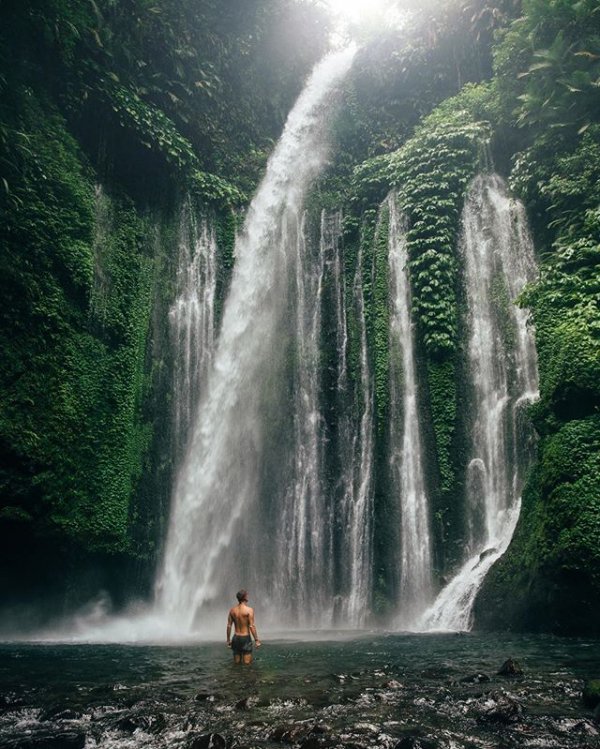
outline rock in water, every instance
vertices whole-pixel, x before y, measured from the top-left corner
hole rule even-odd
[[[414,735],[403,737],[395,746],[394,749],[437,749],[438,744],[433,740],[422,736]]]
[[[187,749],[226,749],[227,741],[222,735],[215,733],[211,733],[195,737],[188,745]]]
[[[589,708],[594,708],[600,704],[600,679],[592,679],[585,683],[582,696],[584,705]]]
[[[497,673],[499,675],[508,677],[512,677],[523,676],[524,672],[519,663],[511,658],[508,658],[503,664]]]
[[[461,683],[482,683],[489,682],[491,678],[487,675],[482,673],[477,673],[465,677],[460,680]]]
[[[501,694],[493,696],[491,703],[485,708],[483,713],[477,718],[481,722],[485,722],[506,724],[516,722],[521,717],[523,710],[522,706],[514,699],[508,695]]]

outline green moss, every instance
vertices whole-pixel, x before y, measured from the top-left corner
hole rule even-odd
[[[14,165],[4,203],[2,278],[6,304],[1,332],[3,349],[10,352],[1,373],[0,439],[11,462],[28,467],[26,474],[2,465],[3,497],[9,506],[15,502],[50,534],[65,535],[90,549],[125,550],[129,546],[128,521],[130,502],[149,436],[140,419],[144,359],[150,307],[151,260],[144,240],[145,226],[131,206],[96,195],[91,173],[60,116],[45,103],[43,109],[30,90],[22,90],[19,116],[10,135]]]
[[[390,217],[390,206],[386,203],[380,208],[374,240],[374,274],[373,303],[374,307],[373,334],[374,383],[376,418],[376,431],[379,436],[383,436],[388,429],[389,413],[389,377],[390,361],[389,342],[390,338],[389,327],[389,277],[388,244]]]
[[[398,187],[399,202],[409,221],[408,241],[409,263],[413,293],[413,308],[426,349],[430,357],[443,357],[455,352],[457,345],[458,320],[457,297],[457,264],[456,253],[461,209],[468,184],[478,168],[481,146],[489,136],[489,128],[483,123],[474,121],[472,113],[467,108],[461,108],[462,101],[458,96],[451,114],[447,104],[425,119],[413,138],[394,154],[390,162],[390,181]]]
[[[452,448],[456,422],[457,398],[455,364],[454,360],[449,359],[442,362],[429,362],[427,368],[427,377],[429,393],[429,400],[436,446],[436,455],[440,478],[440,490],[445,493],[450,493],[454,490],[456,465]]]

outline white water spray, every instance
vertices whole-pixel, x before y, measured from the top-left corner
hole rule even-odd
[[[532,242],[528,232],[524,208],[519,202],[508,198],[504,182],[496,175],[477,177],[471,185],[464,210],[462,247],[469,314],[469,369],[472,382],[471,455],[467,470],[467,517],[469,537],[469,557],[452,581],[443,589],[422,620],[423,626],[432,629],[464,630],[470,628],[473,603],[486,573],[508,547],[519,515],[521,490],[530,460],[528,445],[533,438],[522,413],[525,405],[537,397],[537,361],[533,335],[527,324],[528,313],[513,303],[525,284],[535,279],[536,269]]]
[[[217,249],[215,233],[206,220],[198,221],[192,204],[189,198],[184,204],[181,215],[179,233],[179,260],[177,276],[177,296],[169,312],[169,320],[174,356],[173,416],[175,452],[177,458],[181,458],[189,437],[192,420],[196,412],[210,369],[214,352],[215,336],[215,304]]]

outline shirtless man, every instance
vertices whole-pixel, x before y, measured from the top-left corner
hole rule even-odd
[[[240,590],[236,595],[239,604],[229,610],[226,633],[227,639],[227,646],[232,648],[234,660],[236,664],[244,663],[249,665],[252,661],[252,638],[253,636],[257,648],[261,646],[257,633],[254,618],[254,610],[247,605],[248,599],[248,594],[246,590]],[[231,628],[234,624],[235,632],[233,639],[230,640]]]

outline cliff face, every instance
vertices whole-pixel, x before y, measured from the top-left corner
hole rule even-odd
[[[180,436],[172,433],[173,350],[167,314],[176,294],[184,203],[213,225],[218,246],[215,313],[218,322],[233,263],[232,249],[240,209],[246,205],[305,75],[325,46],[326,22],[311,6],[282,1],[216,2],[113,3],[51,2],[4,4],[0,47],[3,107],[0,115],[2,342],[0,370],[0,561],[8,571],[0,592],[11,607],[46,600],[48,610],[71,608],[105,588],[117,603],[148,594],[165,527]],[[420,407],[423,414],[426,482],[431,504],[435,583],[455,572],[467,540],[464,511],[466,449],[465,304],[459,244],[461,209],[470,179],[492,161],[527,207],[540,264],[540,280],[522,295],[536,329],[541,400],[529,410],[538,436],[538,457],[524,492],[521,517],[510,549],[490,571],[476,604],[476,626],[598,633],[600,590],[600,164],[598,15],[594,3],[522,2],[522,19],[512,22],[513,4],[480,1],[464,15],[452,1],[414,18],[408,30],[383,34],[359,51],[332,128],[332,161],[310,196],[313,232],[322,210],[343,210],[344,282],[350,299],[360,257],[369,366],[373,378],[375,454],[373,611],[382,617],[394,607],[398,583],[391,553],[394,515],[389,474],[390,367],[388,249],[378,205],[393,188],[407,217]],[[350,330],[349,381],[356,389],[361,377],[356,330]],[[331,436],[338,428],[334,398],[325,387],[320,396]],[[334,376],[329,352],[321,363],[325,383]],[[324,311],[325,329],[335,310]]]

